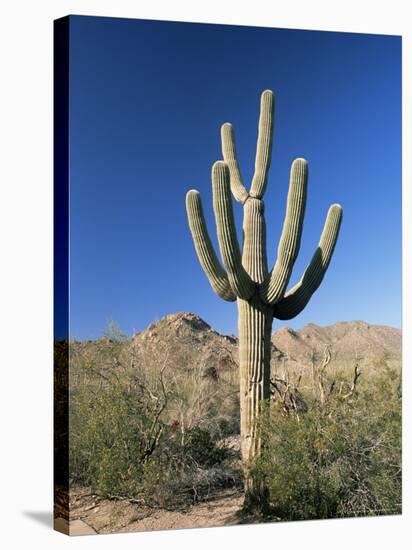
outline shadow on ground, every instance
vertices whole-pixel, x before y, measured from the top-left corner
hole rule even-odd
[[[53,515],[51,511],[24,511],[23,514],[24,516],[29,518],[41,525],[48,528],[52,529],[53,525]]]

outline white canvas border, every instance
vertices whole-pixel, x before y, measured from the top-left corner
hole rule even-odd
[[[41,3],[17,1],[3,6],[1,21],[1,92],[0,113],[2,142],[0,218],[1,266],[0,300],[1,322],[0,399],[2,427],[1,490],[2,538],[7,549],[30,544],[47,549],[69,544],[99,548],[172,545],[184,549],[232,546],[248,548],[259,543],[276,547],[335,548],[387,548],[391,546],[406,547],[408,524],[411,520],[410,444],[411,423],[410,388],[411,341],[412,327],[410,304],[411,258],[411,176],[411,63],[412,33],[407,1],[380,2],[376,0],[329,2],[319,0],[279,2],[258,0],[245,4],[231,0],[210,0],[201,4],[184,0],[165,1],[107,0],[93,1],[45,0]],[[403,245],[404,417],[404,445],[405,483],[403,516],[350,520],[338,520],[89,537],[70,540],[52,531],[32,516],[45,519],[52,503],[52,201],[52,19],[72,13],[76,14],[296,28],[403,35]]]

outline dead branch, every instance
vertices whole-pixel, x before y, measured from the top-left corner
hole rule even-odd
[[[331,359],[331,355],[328,346],[325,346],[324,353],[324,357],[321,365],[317,368],[317,372],[318,384],[320,395],[320,401],[321,405],[324,405],[326,400],[325,383],[325,379],[324,379],[326,368],[329,364]]]
[[[345,394],[341,396],[343,398],[341,399],[346,399],[353,395],[356,391],[358,380],[361,374],[361,372],[357,363],[354,368],[354,375],[351,387],[349,391]]]
[[[276,394],[282,405],[282,407],[285,414],[288,414],[292,409],[296,412],[307,412],[307,404],[298,390],[297,387],[277,376],[273,376],[270,380],[272,399],[276,400]]]

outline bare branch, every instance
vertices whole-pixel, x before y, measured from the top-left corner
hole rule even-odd
[[[357,362],[354,368],[354,375],[352,383],[350,390],[346,394],[342,395],[342,399],[346,399],[353,395],[356,391],[358,380],[361,374],[358,363]]]

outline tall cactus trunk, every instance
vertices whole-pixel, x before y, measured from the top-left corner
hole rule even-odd
[[[259,454],[261,447],[261,440],[258,428],[258,422],[263,402],[270,397],[270,357],[271,347],[270,342],[272,323],[272,308],[263,302],[257,292],[249,301],[237,298],[238,310],[239,348],[240,370],[240,421],[241,429],[240,433],[241,449],[246,493],[254,493],[253,480],[250,473],[254,458]]]

